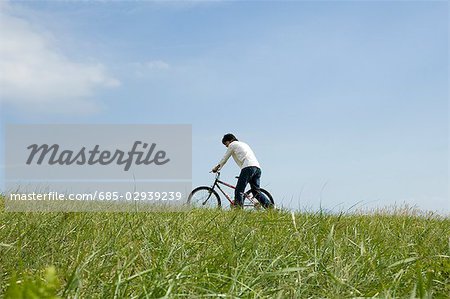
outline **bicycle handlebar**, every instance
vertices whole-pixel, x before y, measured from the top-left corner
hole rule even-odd
[[[220,171],[219,171],[215,172],[216,179],[217,177],[218,179],[220,175]],[[215,173],[213,171],[209,171],[209,173]]]

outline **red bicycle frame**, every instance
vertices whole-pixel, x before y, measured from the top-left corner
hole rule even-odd
[[[211,188],[214,190],[216,186],[227,199],[230,203],[230,205],[234,206],[235,205],[235,201],[220,187],[220,183],[221,184],[233,189],[236,189],[236,187],[232,185],[220,180],[219,178],[220,176],[220,172],[218,172],[217,171],[215,180]],[[244,203],[244,206],[254,206],[259,205],[259,202],[252,197],[244,193],[245,198],[249,199],[249,201],[253,204],[249,204],[245,205]],[[240,177],[235,177],[238,178]]]

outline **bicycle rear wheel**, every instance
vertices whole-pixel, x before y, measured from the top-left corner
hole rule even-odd
[[[260,202],[255,198],[253,193],[251,189],[246,192],[245,193],[245,200],[251,203],[254,201],[258,203]],[[266,190],[261,188],[260,191],[262,193],[267,197],[272,204],[273,205],[274,205],[274,201],[272,195]]]
[[[201,187],[196,188],[189,194],[187,202],[188,204],[194,206],[192,207],[205,208],[214,208],[221,207],[221,203],[220,198],[216,191],[209,187],[205,186],[201,186]]]

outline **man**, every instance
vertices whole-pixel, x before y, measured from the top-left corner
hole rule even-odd
[[[235,206],[241,208],[243,207],[244,197],[244,192],[247,185],[249,183],[252,191],[258,201],[266,208],[272,208],[273,204],[269,200],[264,194],[260,192],[260,183],[261,171],[259,163],[250,147],[245,143],[240,141],[232,134],[225,134],[221,142],[228,148],[224,156],[217,166],[212,169],[213,173],[220,170],[232,155],[235,161],[241,169],[241,170],[235,191]]]

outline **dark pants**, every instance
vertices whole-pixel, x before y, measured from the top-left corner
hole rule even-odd
[[[260,190],[260,185],[261,169],[255,166],[250,166],[242,169],[239,176],[235,191],[235,202],[236,206],[241,207],[243,206],[245,189],[248,183],[249,183],[253,194],[258,201],[266,208],[272,205],[270,201]]]

